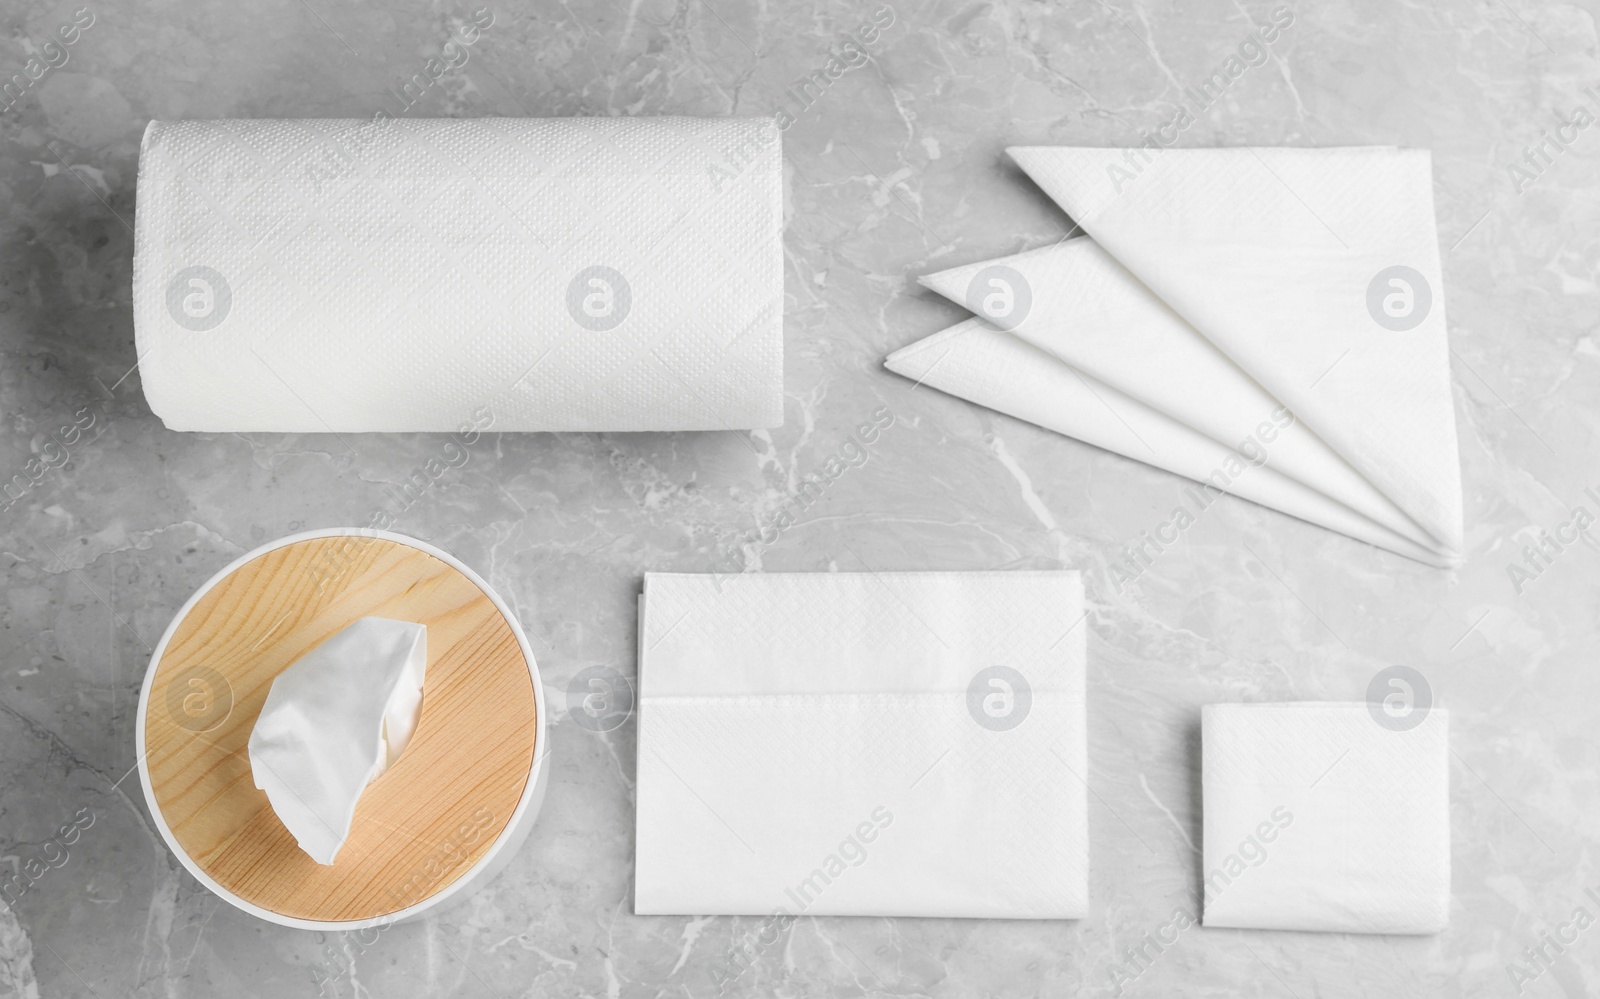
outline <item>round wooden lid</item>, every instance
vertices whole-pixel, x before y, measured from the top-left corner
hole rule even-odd
[[[533,661],[519,630],[470,572],[399,536],[363,532],[293,538],[248,555],[201,590],[179,614],[155,652],[142,696],[141,775],[163,832],[189,868],[233,900],[296,920],[351,923],[388,916],[426,902],[475,868],[522,809],[540,748]],[[370,615],[426,624],[427,665],[420,721],[398,762],[364,791],[335,865],[319,865],[301,850],[252,779],[246,744],[274,678],[300,657],[356,620]]]

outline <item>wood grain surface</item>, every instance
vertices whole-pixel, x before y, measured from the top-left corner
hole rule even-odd
[[[363,920],[399,911],[446,888],[480,859],[511,819],[535,760],[535,701],[529,665],[511,627],[490,598],[461,571],[419,549],[387,539],[350,536],[305,540],[265,553],[233,571],[203,596],[178,625],[157,664],[144,721],[150,783],[164,819],[189,856],[216,882],[250,903],[287,916],[324,921]],[[305,653],[364,615],[425,623],[428,659],[420,722],[400,760],[364,791],[348,838],[332,866],[319,865],[301,850],[252,781],[246,743],[274,678]]]

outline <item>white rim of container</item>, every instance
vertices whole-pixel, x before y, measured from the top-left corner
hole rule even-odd
[[[165,842],[191,874],[214,893],[241,910],[280,925],[307,930],[350,931],[400,922],[442,905],[459,894],[487,870],[493,870],[504,849],[516,850],[542,803],[542,777],[546,756],[546,705],[536,660],[518,619],[490,584],[454,555],[424,541],[397,533],[367,528],[331,528],[289,535],[247,552],[207,579],[175,614],[153,652],[140,694],[136,731],[137,764],[146,803]],[[154,796],[146,759],[146,719],[155,671],[177,629],[197,603],[222,580],[250,561],[290,544],[330,537],[364,537],[386,540],[419,549],[458,570],[485,593],[510,626],[527,663],[533,689],[536,713],[535,754],[521,795],[511,817],[484,855],[454,882],[420,902],[388,914],[357,920],[328,921],[298,918],[269,910],[243,899],[215,881],[187,854],[169,827]]]

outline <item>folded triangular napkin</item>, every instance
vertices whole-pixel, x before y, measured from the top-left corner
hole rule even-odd
[[[641,914],[800,916],[805,915],[1080,918],[1086,915],[1088,861],[1083,593],[1076,571],[743,574],[735,576],[647,573],[641,606],[635,912]]]
[[[307,854],[320,864],[331,865],[348,836],[358,800],[366,787],[395,763],[413,734],[419,717],[426,666],[426,626],[416,623],[367,616],[323,642],[279,674],[272,684],[247,745],[255,786],[265,791],[275,813]]]
[[[1429,152],[1388,147],[1326,148],[1141,149],[1013,147],[1010,156],[1087,232],[1149,290],[1252,377],[1448,552],[1460,552],[1462,539],[1461,488]]]
[[[1090,238],[1078,238],[1017,255],[958,267],[919,278],[921,283],[957,302],[970,303],[982,315],[987,283],[997,278],[1013,283],[1028,298],[1028,308],[1016,312],[1003,328],[1058,360],[1088,374],[1202,434],[1253,459],[1262,454],[1272,468],[1444,558],[1450,554],[1257,383],[1161,301]],[[1127,455],[1149,461],[1142,448]]]
[[[1449,749],[1447,712],[1414,704],[1404,717],[1386,713],[1384,703],[1297,703],[1209,704],[1202,710],[1205,926],[1367,933],[1426,934],[1443,930],[1448,922],[1450,895]]]
[[[1116,453],[1126,455],[1196,481],[1173,495],[1184,518],[1180,530],[1205,513],[1223,491],[1429,564],[1446,565],[1442,556],[1265,464],[1271,446],[1252,457],[1203,434],[1011,334],[993,329],[973,318],[893,353],[884,362],[889,369],[917,382]],[[1282,429],[1288,416],[1267,420],[1268,432]]]

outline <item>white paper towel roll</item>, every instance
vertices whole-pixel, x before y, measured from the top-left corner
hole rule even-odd
[[[138,356],[147,400],[169,429],[192,431],[352,432],[455,431],[488,407],[496,431],[752,430],[782,425],[782,175],[779,133],[771,120],[661,117],[553,119],[214,120],[151,123],[144,136],[139,172],[133,298]]]

